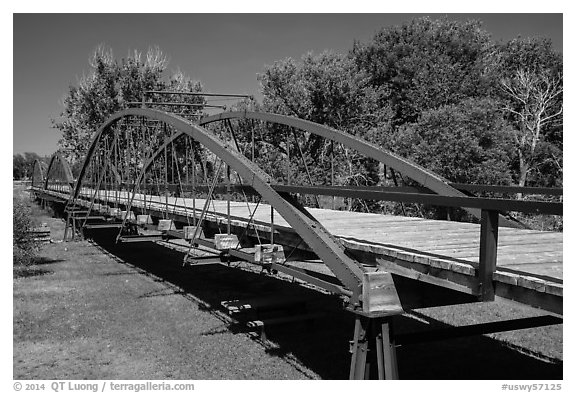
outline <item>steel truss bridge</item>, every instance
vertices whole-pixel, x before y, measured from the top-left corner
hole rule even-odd
[[[355,315],[356,323],[351,348],[350,379],[398,379],[396,345],[410,343],[411,337],[393,332],[393,317],[418,307],[405,300],[409,295],[398,289],[394,278],[402,277],[421,284],[466,294],[474,301],[490,302],[499,296],[548,311],[551,316],[450,329],[450,335],[478,334],[561,323],[563,288],[562,271],[562,234],[526,229],[506,215],[510,212],[563,215],[562,203],[476,197],[474,192],[562,195],[562,190],[453,184],[429,170],[348,133],[302,119],[272,113],[243,111],[204,115],[199,110],[175,114],[178,103],[143,103],[112,115],[96,132],[76,179],[68,163],[59,152],[52,157],[48,166],[35,162],[31,192],[43,205],[49,204],[66,214],[66,238],[102,230],[114,231],[117,244],[175,239],[188,246],[185,264],[205,263],[205,253],[212,253],[211,264],[241,260],[260,266],[273,276],[280,272],[323,291],[342,296],[345,308]],[[363,201],[394,202],[462,208],[478,218],[479,224],[442,221],[335,210],[336,201]],[[348,165],[363,160],[379,163],[383,177],[393,187],[341,185],[334,173],[336,156],[346,156]],[[447,332],[428,332],[427,339],[443,337]],[[311,145],[317,146],[318,157],[310,157]],[[398,177],[411,183],[399,185]],[[175,92],[148,92],[159,95]]]

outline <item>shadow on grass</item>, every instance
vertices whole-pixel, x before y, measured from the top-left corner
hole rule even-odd
[[[33,261],[34,265],[46,265],[66,261],[63,259],[54,259],[43,257],[38,257]]]
[[[13,267],[13,278],[15,279],[39,276],[52,273],[53,271],[38,267],[41,266],[56,263],[65,261],[62,259],[54,259],[43,257],[35,257],[30,265],[26,265],[22,264],[18,264]]]
[[[101,248],[113,255],[120,261],[131,265],[139,271],[167,284],[166,290],[152,292],[144,296],[151,297],[181,294],[197,302],[203,309],[216,315],[222,301],[253,298],[305,298],[307,311],[322,310],[324,317],[314,320],[313,324],[299,323],[272,326],[266,329],[266,338],[277,345],[265,345],[271,355],[287,358],[296,358],[299,363],[325,379],[347,379],[350,365],[349,341],[353,337],[354,319],[350,313],[342,310],[340,300],[304,287],[257,272],[237,269],[219,265],[182,266],[183,253],[151,243],[126,244],[116,245],[100,243]],[[498,341],[485,336],[473,336],[463,338],[402,346],[397,349],[400,378],[441,380],[462,379],[562,379],[562,362],[551,363],[526,355],[507,347]],[[394,321],[396,332],[408,333],[446,326],[432,319],[418,320],[405,316],[397,316]],[[415,293],[411,301],[420,302],[427,299],[456,296],[454,292],[450,291],[444,294]],[[244,331],[239,324],[230,324],[228,329],[220,327],[213,331],[204,332],[205,335],[214,335],[230,332],[239,333]],[[398,278],[397,287],[404,292],[415,291],[413,284]],[[418,286],[419,291],[426,291],[430,288]],[[466,299],[459,299],[453,303],[462,302]]]
[[[45,269],[41,269],[34,266],[18,266],[13,268],[13,279],[28,278],[28,277],[41,276],[46,274],[53,273],[50,271]]]

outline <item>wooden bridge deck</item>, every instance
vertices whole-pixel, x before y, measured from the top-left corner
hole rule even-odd
[[[474,294],[475,288],[465,288],[461,280],[454,280],[447,272],[470,277],[476,276],[479,257],[480,225],[476,224],[386,215],[311,208],[306,208],[327,230],[340,239],[348,249],[369,255],[371,260],[393,272],[406,275],[406,268],[417,269],[407,275],[425,282],[433,269],[436,277],[451,284],[444,286]],[[499,231],[497,271],[494,275],[494,281],[562,297],[563,287],[563,233],[507,228],[500,227]],[[194,200],[193,199],[154,197],[146,196],[146,209],[157,216],[167,211],[173,216],[180,217],[180,222],[187,221],[192,222]],[[231,202],[230,207],[231,222],[233,226],[246,227],[250,216],[256,207],[256,203]],[[261,203],[253,217],[253,223],[259,231],[270,233],[271,210],[269,205]],[[227,201],[213,200],[210,204],[207,219],[226,225]],[[275,242],[283,243],[283,234],[293,232],[288,223],[278,214],[274,214]],[[195,199],[196,217],[199,217],[205,203],[205,199]],[[132,205],[141,210],[144,206],[142,196],[137,194]],[[119,196],[109,195],[110,202]],[[401,264],[391,264],[390,260]],[[289,244],[294,245],[294,239]]]
[[[313,216],[335,236],[344,239],[369,244],[376,244],[452,258],[463,261],[478,263],[479,255],[480,224],[476,224],[387,215],[312,208],[306,208]],[[521,272],[562,279],[563,237],[562,232],[550,232],[500,227],[499,231],[498,254],[498,266]],[[256,203],[231,202],[231,216],[247,219],[256,207]],[[254,216],[255,222],[270,224],[270,206],[261,202]],[[192,207],[192,199],[168,198],[168,212],[175,206]],[[214,200],[209,209],[225,216],[227,212],[227,202]],[[274,223],[278,230],[291,227],[277,212],[274,217]],[[196,209],[201,210],[205,203],[205,199],[196,199]],[[154,198],[156,210],[166,203],[160,198]]]

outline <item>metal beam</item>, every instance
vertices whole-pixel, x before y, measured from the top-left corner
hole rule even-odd
[[[244,98],[248,98],[252,99],[253,97],[252,95],[230,94],[209,93],[203,92],[192,92],[170,91],[159,91],[153,90],[151,91],[145,91],[145,95],[154,94],[178,95],[198,96],[217,97],[229,97]]]
[[[563,196],[563,188],[554,188],[532,187],[509,186],[493,185],[462,184],[460,183],[450,183],[451,186],[460,190],[482,192],[505,193],[518,193],[540,195],[546,195]]]
[[[381,188],[376,190],[360,189],[349,187],[311,186],[293,186],[276,184],[272,186],[278,192],[300,193],[305,194],[338,196],[374,200],[383,200],[410,203],[418,203],[441,206],[472,208],[498,211],[502,212],[511,211],[541,214],[563,215],[563,204],[555,202],[525,201],[512,199],[507,199],[449,196],[430,194],[424,194],[409,192],[396,192],[393,188],[389,188],[394,191],[385,191]]]
[[[179,106],[209,108],[213,108],[226,109],[226,105],[221,105],[203,104],[195,103],[173,102],[153,102],[147,101],[143,103],[148,106]],[[142,105],[142,102],[128,102],[129,105]]]
[[[45,183],[46,171],[46,165],[41,161],[37,159],[34,162],[31,186],[34,187],[43,187]]]
[[[464,193],[452,187],[446,179],[432,172],[421,166],[369,142],[347,133],[330,127],[294,117],[263,112],[239,111],[237,112],[226,112],[205,117],[200,119],[198,124],[203,125],[228,119],[256,119],[289,126],[312,133],[342,144],[359,152],[367,157],[372,158],[391,167],[440,195],[466,197]],[[517,227],[517,224],[501,217],[501,226]],[[479,209],[467,208],[465,209],[478,218],[482,217]]]
[[[52,156],[46,172],[44,186],[45,190],[48,186],[50,178],[50,174],[55,170],[60,170],[63,177],[62,181],[70,186],[74,183],[74,179],[72,173],[69,163],[63,158],[59,152],[57,152]]]

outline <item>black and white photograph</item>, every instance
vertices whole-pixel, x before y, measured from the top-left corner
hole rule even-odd
[[[5,367],[7,391],[77,392],[82,391],[265,391],[282,387],[281,381],[311,381],[304,385],[284,385],[284,389],[348,391],[359,388],[400,390],[412,381],[417,391],[444,389],[442,382],[455,381],[458,392],[482,386],[483,392],[564,390],[563,299],[563,166],[564,126],[563,29],[569,22],[559,6],[551,9],[455,13],[440,6],[435,12],[388,12],[384,9],[337,12],[329,7],[276,12],[227,6],[203,12],[158,2],[155,9],[108,5],[89,12],[64,9],[12,11],[12,200],[2,204],[13,208],[11,281],[6,283],[6,346],[13,349]],[[378,380],[381,385],[332,384],[341,380]],[[231,381],[253,381],[241,389]]]

